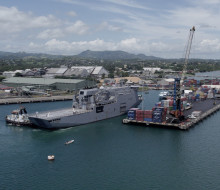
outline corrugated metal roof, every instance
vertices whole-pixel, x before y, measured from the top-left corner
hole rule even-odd
[[[71,69],[86,69],[88,73],[91,73],[94,69],[96,67],[92,66],[72,66]]]
[[[59,68],[59,71],[58,69],[56,73],[61,74],[62,74],[68,69],[66,68]]]
[[[68,69],[66,68],[49,68],[47,72],[47,74],[62,74]]]
[[[18,83],[24,84],[43,85],[50,85],[56,83],[78,83],[83,81],[85,80],[75,79],[56,79],[40,78],[35,78],[19,77],[12,77],[10,78],[4,79],[3,82],[6,83],[16,83],[20,84]]]
[[[95,68],[92,73],[93,74],[99,74],[100,70],[101,72],[102,66],[99,66],[95,67]]]

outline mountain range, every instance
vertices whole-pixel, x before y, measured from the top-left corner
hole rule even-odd
[[[84,51],[77,55],[72,56],[68,56],[68,57],[72,57],[88,59],[95,59],[102,60],[100,59],[107,60],[126,60],[130,59],[141,60],[155,60],[162,59],[162,58],[151,56],[147,56],[143,54],[133,54],[122,51],[94,51],[86,50],[88,51]],[[27,58],[31,58],[29,57],[36,58],[57,58],[64,57],[66,56],[58,55],[54,55],[39,53],[35,53],[17,52],[18,53],[6,52],[0,51],[0,58],[5,59],[21,58],[19,59]]]
[[[146,60],[150,60],[163,59],[161,58],[160,58],[152,56],[147,56],[143,54],[137,54],[137,55],[129,53],[122,51],[93,51],[87,50],[77,55],[77,57],[86,58],[95,59],[112,60],[120,60],[133,59]]]
[[[19,52],[13,53],[15,52],[8,52],[0,51],[0,58],[6,59],[21,58],[19,59],[28,58],[32,58],[30,57],[39,58],[57,58],[62,56],[60,55],[54,55],[39,53],[33,53]]]

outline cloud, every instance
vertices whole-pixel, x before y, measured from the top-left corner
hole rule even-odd
[[[166,43],[159,41],[150,42],[134,38],[129,38],[116,42],[111,42],[100,39],[97,39],[89,41],[77,41],[69,42],[65,40],[58,40],[54,38],[42,44],[38,44],[31,42],[28,47],[28,51],[35,52],[42,52],[42,51],[53,54],[74,55],[86,50],[91,49],[89,50],[100,51],[107,50],[111,51],[118,50],[126,51],[132,53],[143,53],[147,55],[152,55],[160,57],[169,58],[178,58],[183,56],[184,52],[184,48],[179,44],[174,44]],[[196,54],[207,58],[206,54],[207,50],[213,55],[219,53],[220,49],[220,39],[215,39],[211,40],[207,39],[201,41],[196,48]],[[198,58],[195,55],[191,55],[190,57]],[[193,54],[195,53],[193,49]]]
[[[73,54],[71,55],[79,53],[88,49],[95,50],[111,49],[113,46],[113,44],[99,39],[94,40],[90,41],[82,41],[74,42],[62,41],[55,39],[54,39],[47,41],[44,45],[45,51],[52,53],[62,52],[62,54],[67,54],[65,55]]]
[[[28,50],[34,52],[41,52],[43,51],[52,54],[75,55],[81,53],[81,52],[89,49],[95,51],[102,51],[107,50],[111,51],[120,50],[132,53],[143,53],[147,55],[152,55],[165,57],[170,58],[170,53],[172,52],[173,53],[171,57],[178,57],[178,55],[174,51],[176,47],[171,45],[160,42],[155,42],[149,43],[149,42],[134,38],[128,38],[117,42],[113,42],[107,41],[101,39],[97,39],[89,41],[77,41],[69,42],[65,40],[58,40],[54,38],[42,44],[36,44],[32,42],[29,45]]]
[[[213,40],[207,39],[205,39],[201,41],[199,45],[200,45],[199,48],[200,51],[207,51],[207,49],[210,51],[215,52],[219,52],[220,48],[220,40],[218,39],[211,39]]]
[[[85,3],[81,1],[75,0],[56,0],[59,2],[70,4],[76,5],[87,6],[89,5],[89,3]]]
[[[139,40],[135,38],[128,38],[130,39],[121,40],[119,44],[118,43],[118,47],[121,49],[128,50],[132,51],[131,50],[135,51],[134,50],[134,49],[138,50],[140,49]]]
[[[197,0],[193,1],[185,0],[178,3],[173,2],[167,5],[168,2],[151,2],[128,0],[96,0],[92,1],[68,0],[54,0],[54,3],[59,2],[56,6],[60,6],[60,2],[64,8],[58,12],[56,11],[52,15],[38,13],[37,17],[34,13],[20,10],[16,7],[8,7],[0,6],[0,37],[2,50],[8,50],[27,51],[33,51],[60,54],[75,54],[88,49],[95,50],[122,50],[134,53],[142,53],[165,57],[182,57],[185,45],[186,44],[189,30],[192,26],[196,27],[195,35],[199,52],[216,52],[215,57],[219,57],[220,31],[220,26],[219,22],[220,14],[219,10],[220,0]],[[59,19],[55,14],[65,16]],[[77,10],[77,16],[74,10]]]
[[[152,42],[150,46],[150,50],[153,52],[170,51],[171,51],[171,48],[166,44],[162,42]]]
[[[42,16],[34,16],[31,12],[27,13],[20,11],[15,7],[9,7],[11,8],[0,6],[0,20],[1,28],[0,33],[14,33],[22,31],[28,29],[37,28],[50,27],[54,27],[59,25],[60,23],[60,21],[53,16],[54,15]]]
[[[70,52],[72,48],[70,43],[66,41],[61,41],[54,39],[51,40],[45,43],[45,47],[49,52],[53,52],[53,51],[57,52],[64,51]]]
[[[134,52],[139,53],[143,47],[141,46],[145,45],[143,46],[147,45],[143,43],[139,40],[135,38],[130,38],[122,40],[118,42],[113,42],[105,41],[101,39],[97,39],[89,41],[77,41],[69,42],[65,40],[58,40],[54,38],[50,40],[43,44],[37,44],[33,43],[33,42],[29,43],[29,51],[37,51],[37,49],[41,52],[43,51],[48,53],[57,54],[72,55],[77,54],[88,49],[96,51],[110,50],[111,51],[118,50],[122,50],[134,53]]]
[[[103,22],[99,25],[99,26],[97,30],[102,30],[117,31],[122,30],[120,27],[114,26],[105,21]]]
[[[215,28],[215,26],[213,26],[207,23],[200,23],[199,26],[201,28]]]
[[[78,14],[75,13],[77,12],[71,11],[67,13],[69,16],[74,17]]]
[[[81,35],[86,34],[89,28],[86,24],[81,21],[77,21],[74,23],[68,25],[70,26],[64,26],[60,28],[48,29],[41,32],[37,35],[37,38],[42,39],[48,39],[59,38],[64,37],[70,34],[74,34]]]
[[[64,36],[64,34],[62,30],[58,28],[54,29],[50,29],[44,30],[44,31],[39,33],[37,36],[37,38],[44,39],[56,38],[60,38],[60,37]]]
[[[148,10],[150,9],[145,6],[141,5],[138,3],[133,1],[123,0],[102,0],[102,2],[107,2],[109,3],[118,5],[123,6],[134,8]]]
[[[206,5],[219,5],[220,4],[220,0],[196,0],[193,2],[199,5],[205,4]]]
[[[65,31],[69,33],[73,33],[81,35],[86,33],[88,30],[89,29],[87,25],[83,22],[79,20],[77,21],[73,24],[65,28]]]

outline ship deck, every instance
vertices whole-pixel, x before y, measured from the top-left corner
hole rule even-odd
[[[37,112],[33,114],[30,114],[29,117],[33,117],[42,119],[46,120],[50,120],[63,117],[74,115],[80,114],[92,111],[93,110],[85,110],[79,109],[68,108],[64,109],[54,110],[44,112],[40,112],[40,113]]]

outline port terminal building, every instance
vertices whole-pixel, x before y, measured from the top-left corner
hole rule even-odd
[[[81,89],[87,87],[92,87],[96,85],[96,82],[94,81],[85,80],[81,79],[61,79],[41,78],[37,78],[19,77],[10,77],[12,78],[7,78],[2,81],[3,84],[8,86],[11,87],[18,88],[16,87],[29,86],[33,86],[36,88],[42,89],[46,90],[46,89],[66,91],[73,91]]]

